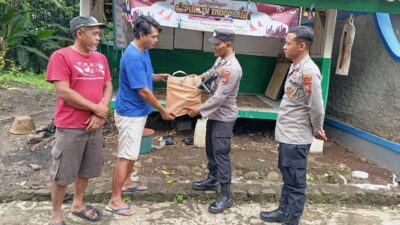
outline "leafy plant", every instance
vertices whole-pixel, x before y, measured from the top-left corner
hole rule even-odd
[[[102,34],[103,34],[102,40],[107,41],[113,41],[114,37],[112,36],[114,35],[113,28],[113,24],[112,22],[108,22],[107,25],[108,28],[103,30]]]
[[[78,14],[77,0],[54,0],[50,1],[40,0],[1,0],[0,3],[0,34],[0,69],[4,68],[9,69],[12,65],[16,65],[25,70],[30,69],[35,72],[39,72],[45,69],[50,55],[55,50],[70,44],[72,40],[69,33],[68,22],[74,14]]]
[[[306,202],[307,205],[314,205],[314,200],[313,200],[309,197],[307,197]]]
[[[328,171],[327,173],[328,177],[328,182],[331,183],[339,183],[339,174],[336,172],[332,171]]]
[[[321,180],[322,176],[320,175],[316,175],[315,178],[318,182],[319,183],[321,183]]]
[[[183,203],[186,198],[184,194],[179,193],[175,196],[174,201],[174,202],[179,204]]]
[[[344,206],[343,202],[339,200],[337,200],[334,205],[335,205],[336,208],[343,208]]]
[[[339,171],[345,173],[350,173],[351,172],[351,168],[346,164],[340,164],[339,167]]]
[[[132,200],[131,197],[127,196],[123,196],[123,198],[122,198],[125,203],[128,204],[132,204]]]
[[[312,173],[310,172],[306,174],[306,180],[309,181],[313,181],[314,180],[314,176],[316,176]]]

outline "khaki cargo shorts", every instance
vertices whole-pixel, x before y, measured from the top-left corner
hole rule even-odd
[[[115,120],[116,126],[118,130],[118,158],[122,158],[130,160],[137,160],[139,155],[140,149],[141,140],[143,135],[143,131],[147,120],[147,116],[139,117],[130,117],[120,116],[115,110]]]
[[[77,176],[84,178],[92,178],[99,177],[101,174],[103,162],[103,131],[101,126],[100,128],[88,133],[85,129],[56,128],[55,143],[51,151],[51,157],[49,169],[50,178],[60,185],[68,185],[74,182]]]

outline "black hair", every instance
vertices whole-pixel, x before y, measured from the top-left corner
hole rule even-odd
[[[140,38],[140,34],[142,33],[145,35],[151,34],[152,28],[152,27],[156,28],[160,33],[162,31],[161,26],[155,19],[150,16],[142,16],[144,15],[140,16],[136,19],[133,30],[135,40]]]
[[[295,26],[297,27],[290,28],[288,32],[288,33],[292,33],[296,35],[296,40],[299,41],[304,41],[308,48],[310,48],[313,42],[314,38],[314,33],[312,29],[306,26]]]

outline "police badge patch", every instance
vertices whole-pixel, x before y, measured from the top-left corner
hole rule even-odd
[[[229,80],[230,72],[228,71],[223,71],[222,77],[222,81],[224,84],[228,82]]]
[[[290,86],[289,85],[286,89],[286,93],[289,99],[293,99],[294,97],[295,92],[295,88]]]
[[[312,91],[312,75],[310,74],[304,74],[303,77],[303,87],[305,92],[307,93],[311,93]]]

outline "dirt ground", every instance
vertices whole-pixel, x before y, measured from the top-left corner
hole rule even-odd
[[[234,206],[220,214],[216,215],[207,212],[208,204],[202,204],[195,202],[187,202],[180,204],[172,202],[151,202],[135,201],[134,206],[135,212],[133,216],[126,217],[113,215],[104,209],[104,204],[92,204],[95,208],[100,209],[103,214],[102,219],[95,223],[85,221],[75,216],[70,213],[70,204],[63,204],[62,207],[66,224],[83,225],[93,224],[100,225],[174,225],[178,224],[193,225],[271,225],[280,225],[277,223],[265,223],[258,218],[261,211],[267,211],[275,209],[278,205],[269,203],[244,203],[239,205],[235,202]],[[400,225],[400,217],[399,208],[360,206],[338,206],[326,204],[328,205],[307,205],[301,220],[301,225]],[[47,201],[37,202],[20,201],[0,204],[0,216],[2,224],[13,225],[40,225],[47,224],[52,209],[51,202]]]
[[[8,90],[0,90],[0,127],[3,127],[0,131],[0,189],[4,188],[9,189],[16,185],[29,189],[38,189],[47,187],[49,183],[47,169],[51,146],[47,145],[31,153],[26,146],[28,135],[13,135],[8,132],[14,115],[26,115],[35,113],[34,120],[37,126],[51,121],[55,103],[55,93],[39,90],[19,84],[11,83]],[[193,131],[176,132],[175,123],[162,121],[157,113],[153,113],[148,120],[147,127],[156,130],[153,140],[154,145],[158,144],[158,138],[167,135],[172,135],[175,141],[175,145],[168,145],[161,149],[154,149],[148,154],[141,154],[136,164],[137,172],[136,176],[144,181],[149,180],[163,182],[173,181],[178,182],[189,182],[203,178],[207,174],[205,153],[203,149],[183,144],[182,140],[188,137],[193,139]],[[280,181],[280,174],[277,168],[277,144],[273,140],[274,121],[260,120],[239,119],[235,126],[231,153],[233,170],[233,183],[260,183],[270,181]],[[392,173],[388,170],[371,163],[365,159],[345,150],[333,142],[327,141],[324,145],[324,154],[313,154],[309,155],[308,177],[309,183],[341,183],[340,174],[350,183],[358,183],[387,184],[392,182]],[[91,182],[110,182],[117,148],[117,133],[111,117],[105,127],[105,150],[104,172],[102,177]],[[361,170],[369,173],[369,178],[364,180],[351,178],[350,171]],[[41,168],[35,172],[29,164],[38,164]]]

